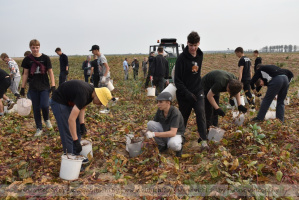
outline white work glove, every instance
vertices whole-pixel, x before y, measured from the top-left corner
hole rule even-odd
[[[147,131],[145,134],[145,135],[147,139],[154,138],[155,137],[155,133],[150,131]]]
[[[101,80],[101,83],[105,83],[106,81],[106,77],[104,75]]]

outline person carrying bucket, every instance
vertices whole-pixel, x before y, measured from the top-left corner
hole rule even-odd
[[[80,143],[81,136],[86,134],[87,132],[84,122],[84,118],[86,106],[92,102],[97,105],[102,105],[106,106],[112,98],[111,94],[108,88],[104,87],[100,88],[95,88],[91,85],[83,81],[79,80],[71,80],[59,86],[57,90],[53,93],[52,97],[51,106],[54,115],[56,119],[60,135],[64,153],[70,153],[78,155],[82,151],[82,147]]]
[[[225,112],[219,107],[220,92],[226,92],[226,91],[230,94],[230,98],[236,97],[238,105],[238,110],[246,114],[247,110],[241,103],[240,92],[242,88],[242,83],[236,79],[238,78],[231,73],[221,70],[213,70],[205,75],[202,79],[202,85],[204,89],[205,99],[205,110],[207,129],[212,125],[218,127],[218,115],[225,116]]]
[[[148,131],[144,134],[148,139],[153,137],[158,145],[158,148],[160,153],[167,150],[169,148],[176,152],[176,157],[181,157],[184,137],[185,127],[183,117],[180,111],[175,107],[171,105],[172,95],[168,92],[163,92],[157,96],[156,100],[157,100],[158,111],[157,111],[153,121],[149,121],[147,124]]]

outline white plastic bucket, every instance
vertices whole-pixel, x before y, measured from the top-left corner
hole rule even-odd
[[[239,126],[243,125],[243,124],[245,120],[245,116],[242,112],[242,114],[239,114],[239,111],[235,112],[232,112],[233,116],[233,120],[234,118],[233,122],[237,125]]]
[[[110,81],[112,80],[108,81],[107,88],[111,91],[115,90],[114,89],[113,83]]]
[[[82,163],[84,157],[70,154],[66,155],[67,154],[63,154],[61,157],[60,177],[61,178],[67,180],[73,180],[78,179]]]
[[[208,140],[212,141],[219,142],[221,141],[224,135],[225,131],[223,129],[217,128],[210,128],[209,131],[208,136]]]
[[[270,105],[270,108],[273,110],[275,110],[277,105],[277,100],[273,100]]]
[[[265,120],[271,119],[275,119],[276,117],[276,111],[267,111],[265,118]]]
[[[143,143],[143,141],[139,141],[141,142],[133,143],[128,144],[128,149],[130,157],[135,157],[141,154],[141,150]]]
[[[30,99],[22,98],[20,99],[18,99],[17,102],[17,110],[19,115],[23,116],[27,116],[29,115],[31,110],[32,102]]]
[[[245,103],[244,96],[240,96],[241,105],[245,106]],[[234,97],[233,98],[234,102],[236,107],[238,107],[237,99]]]
[[[111,84],[113,85],[113,79],[110,79]]]
[[[148,87],[147,90],[147,96],[155,96],[155,89],[157,88],[152,87]]]
[[[88,158],[88,154],[90,153],[90,154],[93,158],[92,143],[92,142],[88,140],[82,140],[80,141],[82,148],[82,152],[81,150],[80,155],[84,155],[83,156]]]
[[[175,84],[170,83],[162,92],[163,93],[164,92],[168,92],[172,95],[173,99],[173,101],[176,97],[176,92],[177,88],[173,85]]]
[[[284,105],[289,105],[290,103],[290,97],[287,97],[284,101]]]

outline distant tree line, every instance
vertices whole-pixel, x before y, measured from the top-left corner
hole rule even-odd
[[[275,45],[273,46],[266,46],[261,49],[260,48],[260,52],[295,52],[299,50],[298,46],[294,45]]]

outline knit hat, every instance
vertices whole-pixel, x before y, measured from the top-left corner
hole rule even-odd
[[[95,92],[97,96],[103,105],[106,106],[108,103],[112,98],[112,96],[110,91],[107,87],[103,87],[101,88],[95,88]]]

